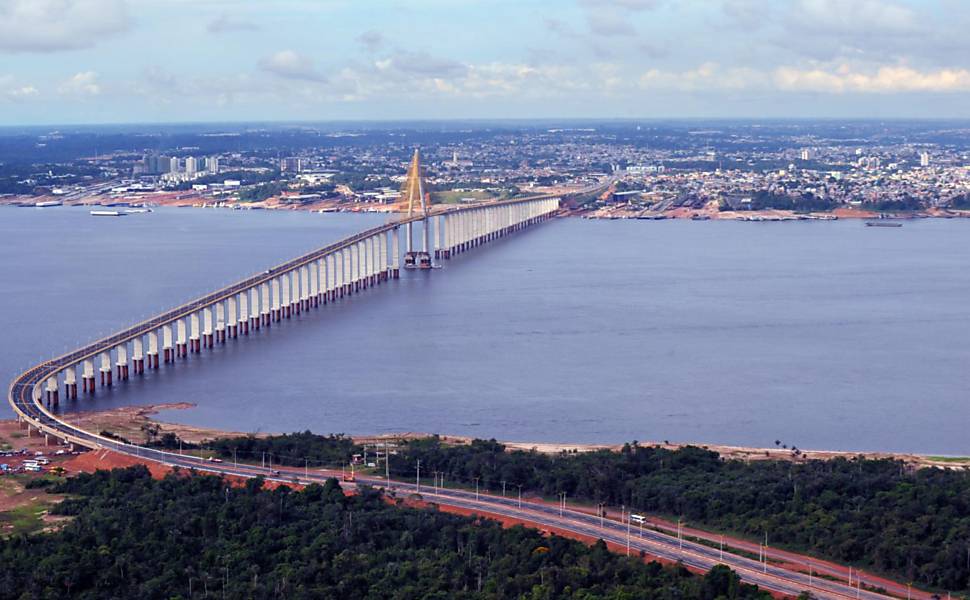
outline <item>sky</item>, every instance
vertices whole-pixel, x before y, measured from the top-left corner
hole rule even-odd
[[[229,121],[296,121],[497,118],[967,118],[970,111],[970,0],[51,0],[0,0],[0,125]]]

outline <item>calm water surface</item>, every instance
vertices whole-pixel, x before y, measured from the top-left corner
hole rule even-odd
[[[804,448],[867,449],[969,454],[970,382],[970,222],[930,220],[908,223],[901,229],[866,228],[859,221],[771,223],[592,221],[558,220],[459,257],[433,273],[421,273],[309,314],[188,361],[62,408],[92,408],[180,401],[197,402],[197,408],[161,415],[168,420],[247,431],[309,430],[354,433],[420,431],[539,441],[616,442],[638,439],[772,445],[775,439]],[[0,209],[0,320],[4,333],[0,372],[7,380],[28,363],[383,220],[376,215],[325,215],[173,209],[116,219],[94,219],[81,209]]]

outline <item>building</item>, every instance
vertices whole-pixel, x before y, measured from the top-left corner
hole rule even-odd
[[[199,164],[197,159],[193,156],[185,157],[185,171],[186,175],[190,176],[194,176],[198,171]]]
[[[287,157],[280,160],[280,170],[284,172],[294,172],[298,173],[302,171],[304,166],[304,162],[302,158],[298,157]]]
[[[210,156],[205,159],[205,163],[206,169],[209,173],[214,174],[218,173],[219,169],[219,158],[216,156]]]
[[[810,148],[806,148],[801,150],[800,157],[802,161],[810,161],[813,157],[813,153]]]
[[[922,152],[920,155],[920,167],[928,167],[930,164],[930,156],[928,152]]]

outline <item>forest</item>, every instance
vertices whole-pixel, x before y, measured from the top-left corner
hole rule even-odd
[[[52,491],[70,495],[55,510],[72,518],[59,532],[0,538],[0,598],[109,598],[170,599],[206,598],[479,599],[492,598],[614,600],[640,598],[770,600],[769,594],[741,582],[735,572],[721,565],[704,576],[693,575],[681,566],[664,566],[610,553],[602,542],[591,546],[521,527],[504,529],[496,522],[392,504],[366,487],[357,495],[345,496],[336,480],[294,491],[286,487],[267,489],[259,478],[235,486],[220,478],[176,472],[161,480],[153,480],[144,466],[85,474],[52,485]]]
[[[472,486],[477,476],[482,489],[501,490],[503,480],[508,488],[553,497],[564,491],[571,499],[629,506],[638,511],[683,518],[694,525],[760,539],[767,533],[771,544],[882,572],[901,581],[911,581],[924,586],[955,591],[970,589],[970,473],[932,468],[914,469],[898,461],[845,458],[824,461],[799,458],[793,461],[773,460],[752,461],[722,460],[718,454],[695,446],[673,450],[630,443],[619,452],[605,451],[554,455],[508,450],[497,441],[476,440],[467,445],[449,445],[434,437],[410,441],[390,459],[391,476],[413,480],[417,460],[421,459],[422,473],[441,472],[449,483]],[[249,453],[276,443],[270,439],[242,442]],[[304,456],[301,447],[287,446],[290,457]]]

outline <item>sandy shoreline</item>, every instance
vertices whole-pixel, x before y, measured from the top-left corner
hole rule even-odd
[[[158,420],[154,417],[162,410],[182,410],[195,407],[192,403],[180,402],[164,404],[122,407],[101,411],[79,413],[70,417],[70,422],[95,432],[107,431],[137,443],[145,441],[145,427],[158,426],[157,435],[173,433],[186,442],[199,443],[219,437],[238,437],[248,435],[266,436],[274,433],[262,432],[257,434],[208,428]],[[914,466],[928,466],[951,469],[970,469],[970,457],[952,457],[890,452],[814,450],[799,449],[796,454],[792,449],[782,447],[764,448],[695,442],[689,443],[645,442],[639,445],[676,449],[689,446],[699,447],[716,452],[723,458],[748,461],[765,460],[783,460],[797,462],[812,460],[828,460],[840,457],[864,457],[870,459],[895,459]],[[601,450],[619,451],[624,444],[591,444],[508,441],[499,441],[510,449],[556,454],[563,452],[587,452]],[[385,441],[399,441],[427,437],[434,434],[422,432],[401,432],[392,434],[370,435],[351,435],[352,439],[358,444],[379,444]],[[454,444],[466,444],[472,441],[471,437],[438,434],[444,442]]]

